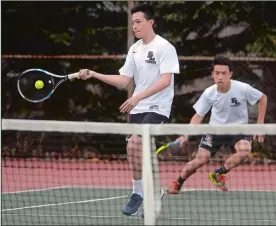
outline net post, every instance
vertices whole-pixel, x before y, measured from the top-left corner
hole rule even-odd
[[[144,198],[143,204],[144,212],[144,225],[155,225],[155,211],[154,196],[153,175],[152,169],[151,152],[151,142],[150,129],[150,125],[146,124],[143,125],[142,134],[142,176],[143,180]]]

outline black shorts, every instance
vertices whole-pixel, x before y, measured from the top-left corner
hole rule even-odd
[[[246,140],[250,141],[252,140],[252,136],[244,135],[204,135],[203,137],[202,135],[201,141],[199,145],[200,148],[203,148],[210,151],[213,156],[221,147],[221,146],[226,145],[233,147],[235,146],[235,144],[241,140]]]
[[[169,120],[166,116],[153,112],[144,112],[146,113],[130,114],[129,117],[129,123],[144,124],[164,124],[169,122]]]
[[[169,122],[169,118],[166,117],[166,116],[153,112],[144,112],[146,113],[130,114],[129,117],[129,123],[142,124],[164,124]],[[126,140],[128,140],[131,136],[132,135],[127,135]]]

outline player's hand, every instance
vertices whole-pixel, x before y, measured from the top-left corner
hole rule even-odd
[[[179,142],[180,144],[180,148],[184,148],[185,144],[187,143],[189,139],[188,136],[181,136],[175,140],[175,142]]]
[[[264,135],[255,135],[253,138],[253,139],[258,141],[259,143],[263,143],[264,141]]]
[[[96,72],[86,69],[81,69],[79,72],[79,78],[83,80],[86,80],[92,77],[94,76],[92,75]]]
[[[139,103],[140,99],[138,95],[134,95],[136,96],[133,96],[125,101],[120,107],[119,110],[120,108],[120,112],[124,113],[125,112],[129,112]]]

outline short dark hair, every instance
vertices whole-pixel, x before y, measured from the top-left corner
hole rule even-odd
[[[131,10],[131,15],[137,12],[143,12],[145,16],[145,17],[147,20],[154,19],[155,15],[155,12],[153,6],[148,4],[138,4],[140,5],[134,6]]]
[[[233,71],[233,65],[230,59],[224,56],[216,56],[213,61],[213,68],[211,69],[214,69],[214,66],[217,65],[223,65],[228,66],[230,71]]]

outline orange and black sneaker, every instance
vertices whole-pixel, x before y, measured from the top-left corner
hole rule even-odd
[[[225,174],[221,174],[213,172],[211,173],[209,173],[209,177],[214,184],[220,189],[223,191],[228,191],[228,188],[226,184],[226,178]]]
[[[171,186],[167,191],[168,194],[179,194],[180,193],[180,189],[181,187],[178,181],[173,181]]]

